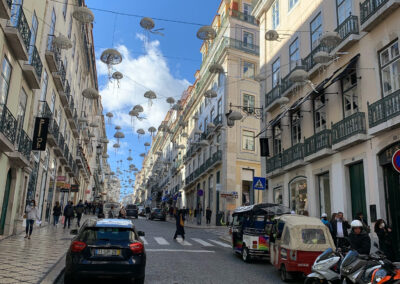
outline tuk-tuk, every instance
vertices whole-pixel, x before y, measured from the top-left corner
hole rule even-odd
[[[290,213],[290,209],[281,205],[270,203],[262,203],[254,205],[239,207],[232,213],[233,220],[231,225],[232,241],[232,246],[235,253],[241,254],[243,261],[247,262],[252,258],[259,257],[264,258],[269,256],[269,237],[272,227],[274,218],[283,214]]]
[[[292,214],[294,215],[283,215],[275,219],[270,240],[270,261],[276,268],[280,270],[281,280],[286,281],[298,275],[307,275],[311,273],[311,269],[314,262],[317,257],[328,248],[335,249],[334,242],[327,226],[322,223],[320,219],[316,218]]]

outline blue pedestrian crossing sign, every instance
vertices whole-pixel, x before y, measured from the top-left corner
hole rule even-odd
[[[265,190],[266,188],[266,178],[260,177],[253,177],[253,190]]]

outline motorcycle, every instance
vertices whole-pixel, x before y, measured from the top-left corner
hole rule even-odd
[[[374,284],[381,284],[385,283],[390,284],[388,283],[400,284],[400,263],[393,263],[387,259],[382,259],[384,260],[381,260],[382,267],[374,270],[374,271],[371,278],[371,283]]]
[[[307,276],[304,283],[305,284],[319,283],[323,282],[328,283],[340,283],[340,262],[344,256],[344,251],[339,248],[335,251],[330,248],[317,257],[312,267],[312,273]]]
[[[384,255],[379,254],[379,251],[377,254],[365,255],[360,255],[357,251],[351,250],[346,256],[343,260],[340,267],[340,273],[342,280],[343,284],[349,283],[368,284],[370,283],[373,272],[381,267],[381,260],[385,258]]]

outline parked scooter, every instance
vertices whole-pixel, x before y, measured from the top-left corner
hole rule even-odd
[[[396,284],[400,284],[400,263],[393,263],[387,259],[382,259],[384,260],[381,260],[382,267],[375,270],[372,275],[371,282],[373,284],[383,284],[383,283],[387,284],[392,283]]]
[[[308,275],[305,280],[304,284],[321,283],[340,283],[340,261],[344,258],[344,254],[343,250],[339,248],[334,252],[330,247],[316,259],[312,267],[312,273]]]
[[[372,275],[375,270],[381,267],[381,260],[386,257],[378,252],[377,254],[365,255],[360,255],[357,251],[351,250],[346,256],[343,260],[340,269],[340,273],[343,284],[350,283],[369,284],[371,280]]]

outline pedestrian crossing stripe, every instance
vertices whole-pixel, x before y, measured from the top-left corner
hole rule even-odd
[[[226,247],[231,247],[231,246],[225,243],[214,240],[209,239],[209,241],[210,241],[221,246]]]
[[[148,244],[147,240],[143,237],[140,237],[140,238],[143,242],[143,244],[148,245]]]
[[[180,239],[176,239],[177,241],[178,242],[183,245],[186,246],[191,246],[193,245],[185,240]]]
[[[213,247],[214,245],[200,239],[196,238],[191,238],[192,240],[206,247]]]
[[[169,242],[163,238],[161,237],[154,237],[154,238],[159,245],[169,245]]]
[[[211,247],[220,246],[225,248],[229,248],[232,246],[231,245],[224,242],[211,239],[205,240],[198,238],[193,238],[189,239],[199,244],[203,247]],[[155,244],[150,240],[153,239],[158,245],[165,246],[171,245],[171,243],[167,241],[164,237],[153,237],[149,239],[143,238],[145,237],[140,237],[144,245],[152,247],[151,246]],[[179,237],[176,239],[176,243],[183,246],[193,246],[193,243],[186,240],[182,240],[182,239],[183,238]]]

